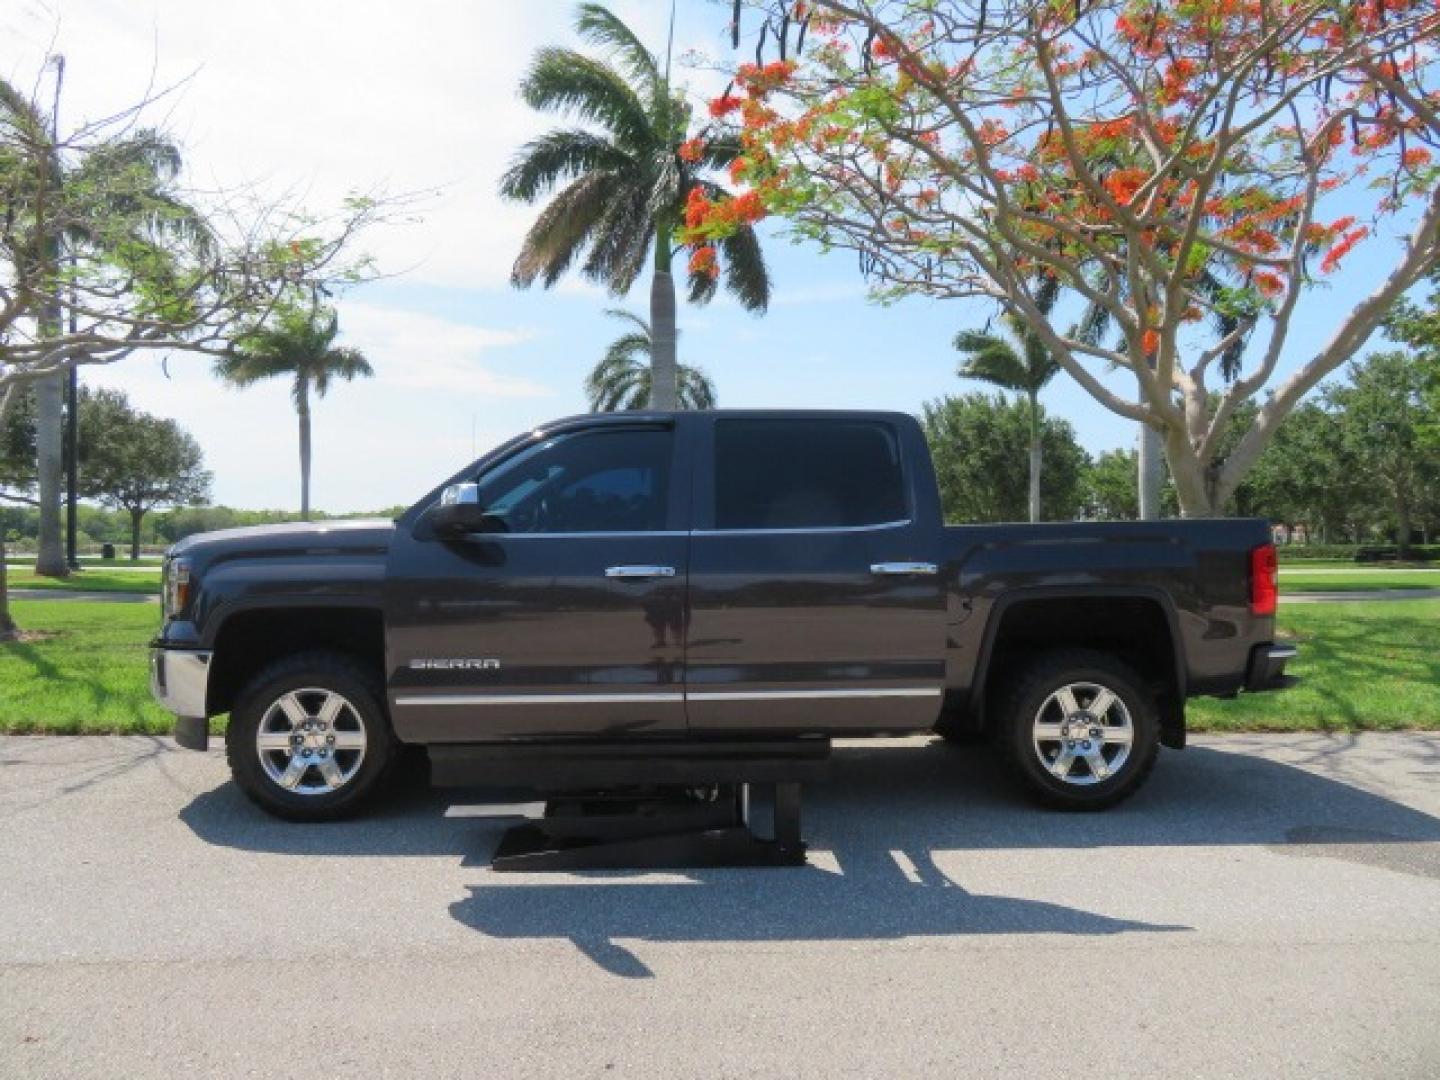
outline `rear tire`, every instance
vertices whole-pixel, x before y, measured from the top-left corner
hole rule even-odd
[[[1109,807],[1132,795],[1143,784],[1153,767],[1159,750],[1159,717],[1155,700],[1144,689],[1144,682],[1127,664],[1105,653],[1079,649],[1047,654],[1017,672],[1002,697],[998,715],[997,745],[1010,770],[1033,798],[1047,806],[1070,810],[1094,810]]]
[[[251,800],[272,815],[295,822],[329,821],[352,816],[381,789],[398,754],[375,677],[349,655],[336,652],[312,652],[280,659],[261,670],[242,689],[231,712],[226,734],[227,758],[234,781]]]

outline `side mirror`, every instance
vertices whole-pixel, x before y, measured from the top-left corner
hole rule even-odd
[[[438,503],[433,507],[429,515],[432,523],[439,532],[460,533],[487,531],[491,526],[491,521],[480,503],[478,485],[474,483],[458,483],[445,488]]]

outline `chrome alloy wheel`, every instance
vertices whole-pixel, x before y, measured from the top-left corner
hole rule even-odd
[[[1076,682],[1065,685],[1049,695],[1036,713],[1033,723],[1033,746],[1043,768],[1058,781],[1078,786],[1093,785],[1108,779],[1120,771],[1129,757],[1136,733],[1129,711],[1114,692],[1096,683]]]
[[[256,750],[267,777],[279,787],[303,795],[325,795],[342,787],[356,775],[365,757],[367,738],[364,722],[356,707],[340,694],[325,689],[309,688],[287,692],[271,704],[260,720],[256,736]]]

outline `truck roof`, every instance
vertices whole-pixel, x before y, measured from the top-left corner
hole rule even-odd
[[[902,411],[879,410],[806,408],[761,408],[753,409],[726,408],[707,410],[635,410],[575,414],[542,423],[537,429],[541,431],[581,423],[627,423],[672,420],[681,417],[707,416],[712,417],[766,419],[818,419],[822,418],[845,419],[872,419],[877,418],[914,420],[913,415]]]

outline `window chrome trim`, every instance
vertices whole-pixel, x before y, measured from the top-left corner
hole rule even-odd
[[[685,701],[757,701],[939,697],[943,693],[940,688],[911,687],[839,690],[722,691],[595,694],[443,694],[396,696],[396,706],[428,705],[451,706],[482,705],[530,705],[634,703],[677,703]]]
[[[676,538],[692,536],[742,536],[844,534],[899,529],[914,525],[913,518],[869,525],[792,528],[703,529],[683,530],[523,533],[498,532],[469,534],[473,538],[496,539],[578,539],[594,537],[629,538],[642,538],[651,537]]]
[[[914,698],[940,697],[942,690],[938,688],[878,688],[874,689],[839,690],[752,691],[687,692],[687,701],[747,701],[827,699]]]
[[[468,534],[468,538],[482,540],[509,539],[579,539],[598,537],[609,538],[677,538],[688,537],[690,533],[683,530],[658,530],[654,531],[539,532],[525,532],[521,533],[501,532],[485,532]]]
[[[692,530],[691,536],[786,535],[844,534],[897,529],[907,527],[913,524],[913,518],[895,521],[857,526],[844,526],[780,528],[706,529]]]
[[[657,692],[653,693],[577,694],[440,694],[413,696],[396,696],[396,706],[421,705],[457,706],[462,705],[529,705],[633,703],[679,703],[685,699],[682,693]]]

